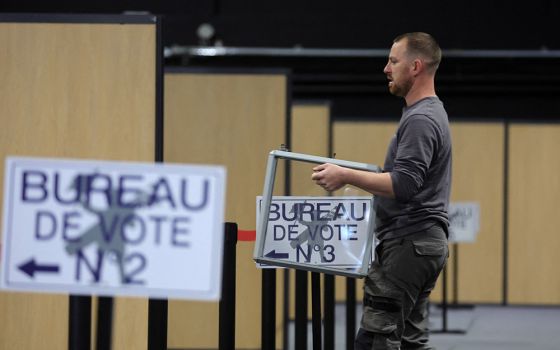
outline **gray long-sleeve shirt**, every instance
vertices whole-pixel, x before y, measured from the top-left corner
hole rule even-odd
[[[424,230],[438,222],[447,229],[449,223],[447,213],[450,192],[451,178],[451,138],[447,114],[441,101],[436,97],[427,97],[410,106],[404,108],[398,129],[391,141],[388,149],[383,172],[390,172],[393,185],[394,199],[381,197],[377,197],[377,213],[376,234],[380,240],[401,237]]]

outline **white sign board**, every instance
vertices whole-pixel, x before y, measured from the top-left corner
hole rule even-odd
[[[119,295],[206,300],[218,300],[220,296],[225,194],[225,168],[216,166],[201,166],[27,158],[7,158],[4,181],[3,232],[0,288],[13,290],[96,295]]]
[[[480,228],[480,214],[479,203],[473,202],[454,202],[449,204],[448,214],[450,225],[449,229],[450,233],[449,238],[450,242],[469,242],[471,243],[476,241],[476,237]]]
[[[298,266],[326,267],[349,271],[362,269],[368,241],[373,239],[373,234],[370,229],[370,212],[373,201],[372,197],[273,197],[270,207],[267,232],[265,236],[263,257],[285,262],[290,262]],[[257,223],[259,222],[262,203],[262,197],[258,196],[257,201]]]

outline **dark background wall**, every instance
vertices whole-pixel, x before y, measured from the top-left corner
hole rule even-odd
[[[121,13],[125,11],[146,11],[163,16],[163,45],[197,46],[201,43],[195,31],[203,23],[210,23],[215,29],[215,34],[209,44],[213,45],[217,40],[227,47],[251,47],[369,49],[388,49],[394,36],[409,31],[426,31],[435,36],[444,50],[530,50],[534,53],[554,53],[560,46],[557,24],[560,13],[560,2],[548,0],[526,2],[476,0],[472,1],[392,2],[368,0],[322,1],[287,0],[279,1],[245,0],[121,0],[75,1],[4,0],[0,5],[1,12],[102,13]],[[560,107],[556,101],[560,93],[560,55],[537,55],[533,57],[514,57],[445,57],[437,77],[438,94],[445,102],[451,116],[535,119],[560,119]],[[382,57],[276,57],[272,56],[200,57],[184,55],[166,58],[166,65],[213,67],[280,67],[292,70],[294,98],[331,100],[334,118],[398,117],[398,110],[402,102],[387,95],[385,76],[382,72],[386,59]]]
[[[317,0],[311,1],[293,0],[273,1],[251,0],[99,0],[95,1],[57,0],[50,1],[32,0],[4,0],[0,6],[2,12],[65,12],[120,13],[124,11],[145,11],[165,15],[166,44],[192,45],[197,43],[196,28],[203,22],[211,23],[216,29],[216,35],[228,46],[262,46],[285,47],[300,45],[307,47],[376,48],[385,48],[393,37],[402,32],[419,30],[433,33],[443,47],[470,49],[523,49],[560,48],[560,38],[557,34],[557,21],[560,10],[560,3],[552,0],[539,0],[518,2],[501,0],[493,1],[476,0],[470,1],[434,1],[422,2],[412,1],[338,0]]]

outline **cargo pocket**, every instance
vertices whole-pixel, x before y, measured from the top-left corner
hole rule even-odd
[[[371,307],[368,306],[364,307],[364,311],[362,319],[362,328],[375,333],[388,335],[396,331],[397,327],[397,320],[398,316],[397,313],[383,310],[377,310]]]
[[[391,312],[367,306],[364,308],[364,312],[362,320],[362,328],[366,330],[374,333],[372,344],[372,349],[377,349],[398,350],[400,347],[400,335],[397,335],[398,329],[397,323],[400,316],[400,311],[396,312]]]
[[[447,248],[447,243],[443,241],[439,242],[429,241],[412,241],[413,247],[414,245],[414,250],[417,255],[424,256],[442,256],[446,254]]]

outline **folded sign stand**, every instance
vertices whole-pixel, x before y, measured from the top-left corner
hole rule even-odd
[[[272,197],[278,159],[282,159],[320,164],[329,163],[354,169],[376,172],[380,171],[379,166],[284,151],[275,150],[269,154],[263,194],[257,201],[258,222],[254,258],[257,263],[353,277],[364,277],[372,258],[371,252],[374,239],[375,212],[374,197],[294,197]]]

